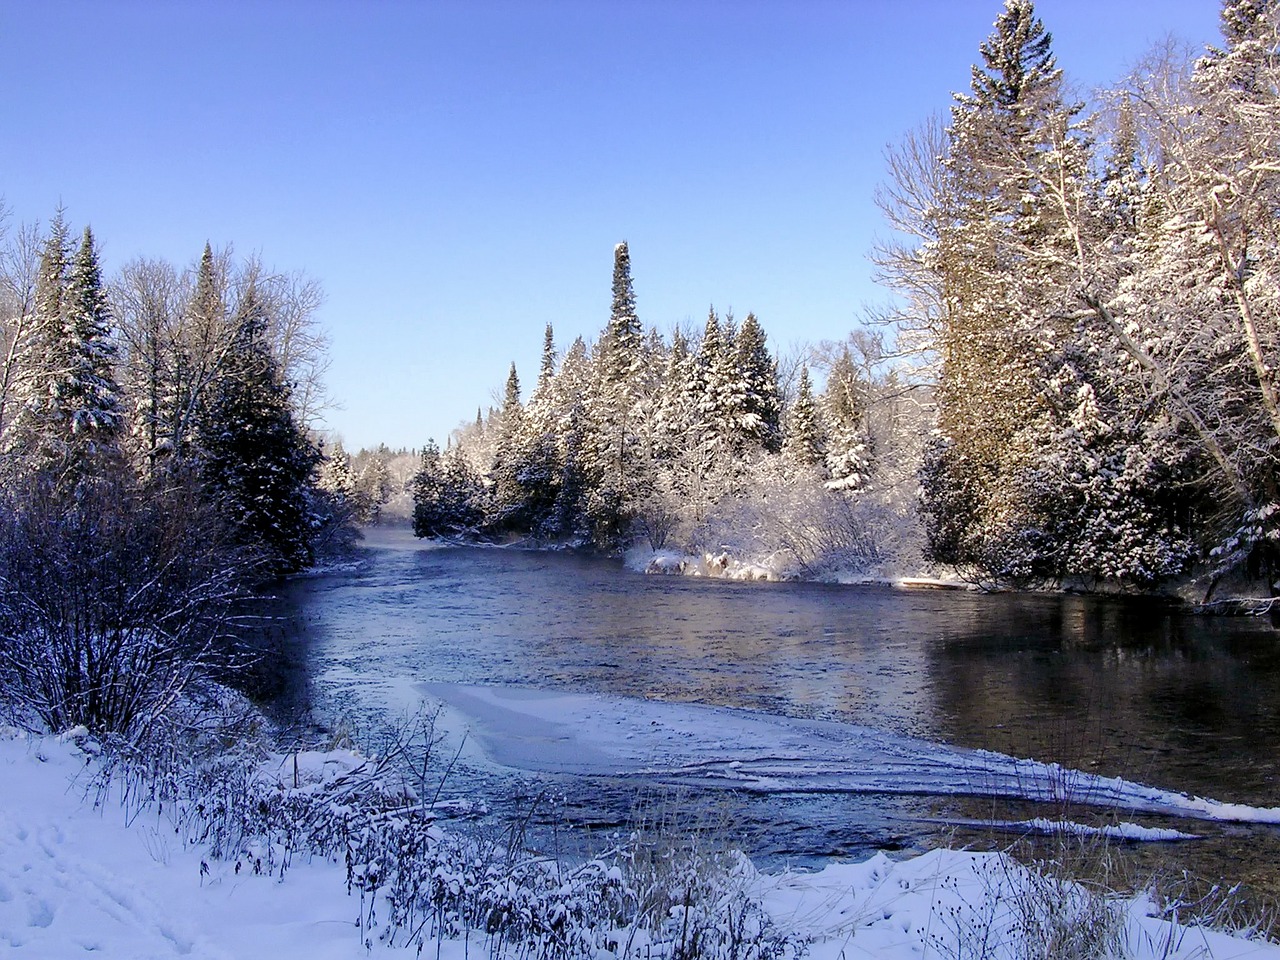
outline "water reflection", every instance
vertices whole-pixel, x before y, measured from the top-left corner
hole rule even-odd
[[[990,595],[805,584],[744,584],[632,575],[616,564],[570,555],[486,549],[427,549],[403,532],[377,531],[371,539],[368,565],[358,573],[294,582],[284,597],[299,628],[296,683],[280,710],[299,714],[309,704],[324,718],[351,711],[402,711],[412,706],[414,681],[520,684],[756,709],[787,716],[843,720],[963,746],[986,748],[1260,806],[1280,804],[1280,641],[1262,621],[1190,617],[1158,602],[1075,596]],[[920,801],[875,802],[792,797],[753,812],[761,824],[798,817],[761,841],[761,849],[840,848],[903,842],[904,824],[935,807]],[[601,804],[601,785],[560,784],[583,811]]]

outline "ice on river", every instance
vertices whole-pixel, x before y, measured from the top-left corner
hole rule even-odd
[[[492,762],[514,769],[602,777],[643,778],[653,782],[764,793],[838,793],[1000,797],[1073,804],[1205,820],[1280,824],[1280,807],[1263,808],[1217,801],[995,752],[958,748],[851,724],[780,717],[759,712],[613,696],[582,694],[517,687],[424,683],[419,689],[448,708],[450,724],[466,727]]]

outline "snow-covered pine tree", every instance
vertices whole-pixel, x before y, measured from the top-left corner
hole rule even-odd
[[[817,403],[814,396],[808,366],[801,366],[796,396],[789,408],[782,454],[791,462],[802,467],[815,467],[824,461],[825,448],[822,427]]]
[[[526,466],[526,452],[524,445],[527,435],[525,411],[520,399],[521,388],[516,367],[513,361],[505,386],[503,405],[496,421],[493,462],[488,476],[492,482],[491,501],[493,512],[488,525],[497,533],[502,534],[528,531],[529,519],[527,507],[527,491],[523,483]]]
[[[556,368],[556,352],[553,327],[551,323],[547,323],[544,330],[544,339],[540,363],[539,375],[531,401],[536,397],[547,392],[550,388],[550,383],[555,374]]]
[[[99,470],[118,463],[121,457],[120,442],[124,425],[119,389],[114,373],[116,346],[112,338],[111,321],[96,245],[91,229],[87,226],[71,266],[67,295],[66,335],[70,341],[70,367],[63,395],[70,432],[68,440],[75,456],[84,460],[87,469]]]
[[[856,492],[869,482],[873,451],[868,427],[871,385],[855,365],[849,348],[845,347],[837,356],[828,373],[823,400],[823,411],[826,423],[825,460],[829,478],[828,488]]]
[[[343,504],[353,503],[356,491],[355,478],[351,468],[351,458],[339,438],[324,457],[317,472],[316,484],[319,489],[331,495]]]
[[[445,515],[444,474],[439,447],[430,439],[421,451],[419,468],[411,480],[414,508],[412,523],[415,536],[420,538],[440,536],[448,532],[448,519]]]
[[[524,411],[522,426],[516,440],[522,461],[518,480],[524,492],[526,529],[535,536],[544,539],[557,539],[561,535],[553,518],[562,468],[557,456],[556,413],[556,350],[552,325],[548,323],[545,329],[542,355],[538,380]]]
[[[1040,386],[1063,365],[1056,346],[1070,328],[1062,323],[1064,297],[1079,275],[1078,224],[1069,220],[1088,172],[1088,157],[1076,127],[1081,106],[1066,102],[1049,35],[1029,0],[1007,0],[990,37],[981,45],[982,65],[973,67],[971,91],[955,98],[937,201],[944,212],[935,241],[921,245],[921,264],[938,279],[914,281],[915,288],[937,287],[944,311],[935,346],[941,360],[938,388],[939,437],[927,453],[922,495],[932,558],[977,566],[998,577],[1025,579],[1060,575],[1057,546],[1042,535],[1049,522],[1040,512],[1053,507],[1035,491],[1035,471],[1056,434],[1050,405],[1043,402]]]
[[[87,228],[73,256],[65,219],[59,210],[44,248],[37,283],[34,314],[26,342],[18,346],[22,364],[18,381],[21,408],[10,436],[16,467],[22,472],[50,472],[59,483],[74,483],[99,477],[121,465],[120,439],[124,425],[113,365],[115,350],[96,247],[91,230]]]
[[[192,442],[203,418],[215,383],[223,370],[223,362],[240,333],[230,320],[219,277],[219,266],[210,244],[206,244],[197,268],[194,286],[173,345],[170,380],[166,405],[169,409],[165,446],[174,456],[176,465],[184,462],[191,450]]]
[[[636,314],[629,248],[624,241],[615,247],[610,319],[596,347],[594,387],[588,397],[592,431],[583,449],[585,470],[589,478],[586,488],[587,506],[597,543],[614,545],[626,537],[626,507],[641,482],[636,470],[640,444],[639,428],[643,373],[646,365],[642,327]]]
[[[42,248],[36,280],[32,315],[25,327],[22,341],[15,346],[18,359],[14,377],[14,392],[17,408],[6,439],[12,458],[11,469],[23,472],[42,468],[67,453],[63,437],[66,418],[57,385],[70,369],[69,344],[64,334],[67,316],[67,292],[71,253],[68,227],[62,210],[58,209]]]
[[[359,458],[361,462],[355,478],[356,494],[359,508],[357,516],[360,522],[374,524],[378,523],[382,509],[390,500],[394,493],[392,478],[387,463],[390,453],[385,444],[381,444],[376,448],[370,451],[361,450]]]
[[[567,350],[553,381],[548,419],[554,439],[554,472],[552,484],[556,496],[545,526],[548,536],[584,541],[590,539],[590,522],[588,504],[588,489],[599,471],[591,464],[592,440],[597,431],[592,414],[591,398],[595,377],[585,341],[578,336]]]
[[[772,454],[779,451],[781,444],[781,407],[776,363],[768,350],[765,333],[754,313],[749,312],[736,336],[735,349],[737,367],[741,372],[746,390],[746,397],[743,421],[743,433],[748,444],[757,446]]]
[[[208,405],[198,423],[196,453],[200,476],[209,494],[243,545],[259,553],[268,572],[279,575],[306,567],[312,557],[310,513],[308,499],[312,474],[320,454],[294,420],[289,386],[281,378],[264,339],[267,319],[252,287],[243,295],[235,337]]]
[[[745,371],[739,366],[735,325],[731,314],[727,315],[722,325],[713,305],[709,312],[697,354],[696,375],[698,406],[703,443],[716,449],[718,456],[736,458],[762,425],[750,411],[750,388]]]

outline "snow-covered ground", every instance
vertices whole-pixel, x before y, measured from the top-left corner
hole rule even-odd
[[[356,924],[359,902],[347,893],[344,866],[323,861],[295,862],[284,878],[255,875],[214,859],[176,831],[166,811],[154,808],[129,816],[114,799],[95,806],[88,788],[96,759],[69,739],[31,738],[9,730],[0,741],[0,955],[45,960],[91,955],[112,958],[255,958],[320,960],[369,956]],[[1042,883],[1003,855],[936,851],[900,862],[880,854],[862,863],[834,864],[819,872],[751,876],[749,887],[781,930],[807,939],[814,959],[1016,956],[1027,936],[1026,909],[1059,910],[1073,895],[1069,889]],[[1112,904],[1126,955],[1137,957],[1280,958],[1280,947],[1241,940],[1205,930],[1178,928],[1148,915],[1150,904],[1141,898]],[[576,703],[529,695],[507,696],[474,688],[465,695],[488,703],[489,713],[513,707],[531,738],[560,734]],[[592,739],[591,763],[628,740],[622,716],[593,725],[610,733]],[[302,774],[323,775],[326,765],[350,766],[349,754],[302,756]],[[448,942],[439,945],[444,960],[484,955],[488,944]],[[760,732],[738,720],[729,737]],[[656,717],[642,714],[634,723],[651,723]]]

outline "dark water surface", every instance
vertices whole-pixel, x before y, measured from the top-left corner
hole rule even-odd
[[[960,746],[984,748],[1238,803],[1280,807],[1280,637],[1266,621],[1192,616],[1155,601],[1048,595],[988,594],[809,584],[752,584],[638,575],[613,563],[571,555],[493,549],[428,547],[401,530],[370,530],[360,571],[291,582],[283,598],[297,625],[291,647],[300,671],[279,709],[332,725],[340,715],[374,716],[411,707],[416,681],[519,685],[746,708],[783,716],[846,721]],[[937,819],[1053,815],[1056,811],[996,809],[991,803],[924,798],[783,795],[734,799],[736,822],[749,851],[768,861],[860,853],[878,847],[915,847],[938,841]],[[565,798],[558,815],[572,822],[610,823],[623,817],[636,785],[544,779],[478,770],[460,770],[465,786],[489,791],[497,816],[548,790]],[[1208,839],[1153,851],[1205,873],[1227,873],[1276,890],[1280,830],[1182,823]],[[990,833],[961,831],[951,842],[994,842]]]

